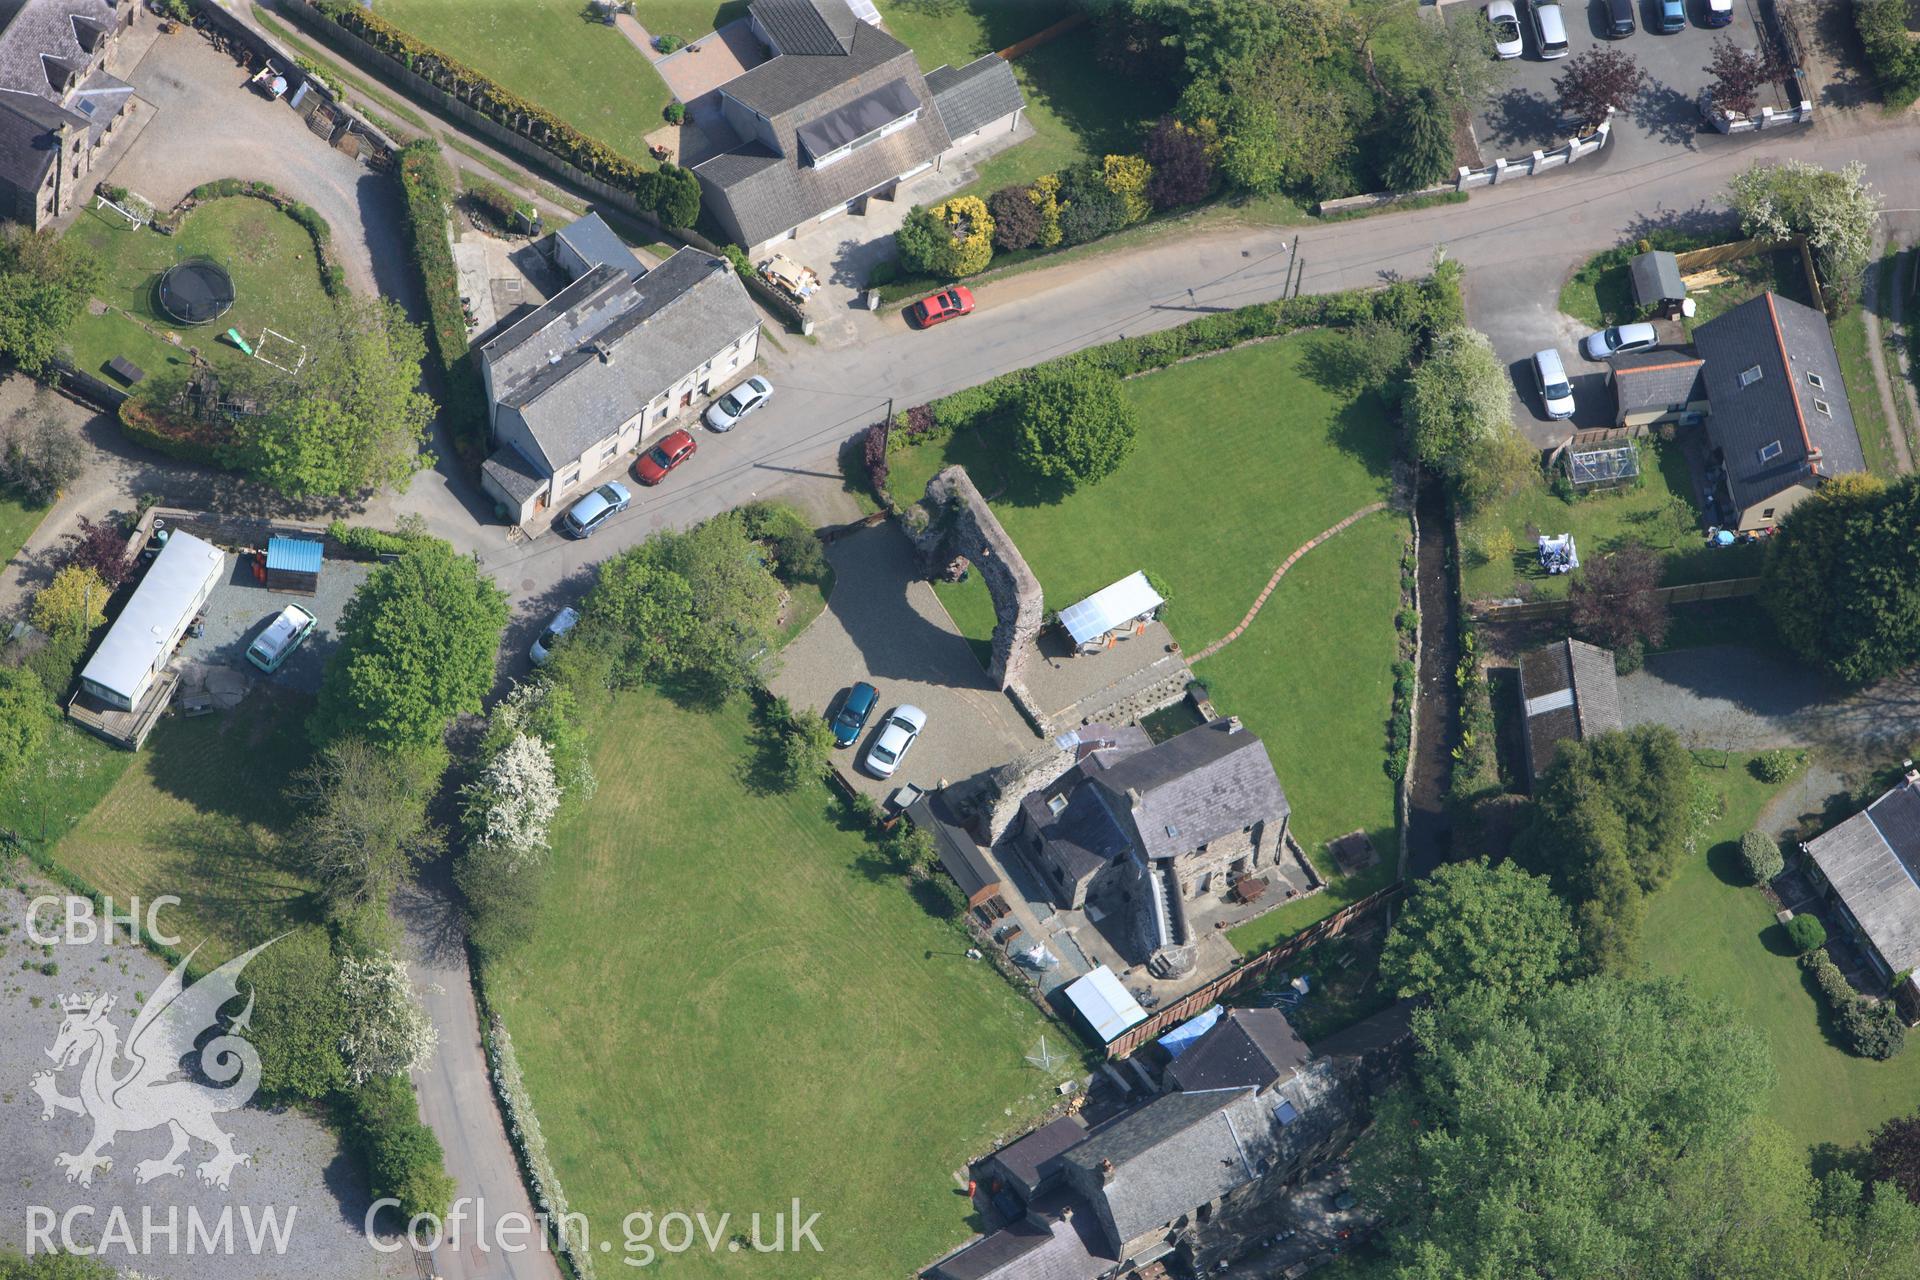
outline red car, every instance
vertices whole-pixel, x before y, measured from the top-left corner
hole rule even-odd
[[[659,484],[668,474],[696,452],[698,444],[687,430],[679,429],[664,437],[657,445],[643,453],[634,465],[634,475],[640,483],[650,486]]]
[[[907,311],[909,321],[917,327],[924,329],[956,317],[967,315],[974,309],[975,302],[971,291],[963,286],[955,286],[910,306]]]

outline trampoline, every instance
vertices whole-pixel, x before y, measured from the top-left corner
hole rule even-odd
[[[158,306],[165,315],[183,325],[203,324],[220,317],[233,305],[236,295],[232,279],[225,268],[209,258],[199,257],[177,262],[162,275],[158,287]]]

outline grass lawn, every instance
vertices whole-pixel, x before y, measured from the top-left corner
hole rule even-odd
[[[56,782],[53,793],[78,820],[53,849],[53,860],[117,900],[175,894],[182,902],[166,920],[186,950],[205,941],[201,960],[223,959],[308,917],[311,884],[289,865],[279,834],[288,816],[282,792],[289,775],[305,765],[311,752],[303,727],[310,699],[257,688],[233,712],[164,720],[140,753],[121,752],[64,725],[60,728],[87,746],[67,749],[86,768],[80,778]],[[35,821],[31,796],[22,815],[29,824]]]
[[[1664,556],[1666,583],[1677,584],[1747,576],[1758,572],[1761,548],[1756,545],[1719,549],[1708,547],[1693,504],[1685,460],[1680,448],[1648,437],[1639,441],[1642,478],[1638,487],[1567,501],[1542,482],[1530,483],[1464,526],[1464,592],[1468,599],[1493,599],[1524,593],[1536,598],[1564,598],[1573,575],[1547,575],[1538,565],[1535,535],[1572,532],[1583,560],[1638,539]],[[1501,530],[1511,541],[1502,545]]]
[[[253,343],[266,326],[312,347],[333,324],[333,304],[322,288],[310,234],[299,223],[261,199],[235,195],[210,201],[195,208],[171,237],[106,219],[95,210],[81,214],[66,234],[100,258],[105,275],[98,297],[110,307],[102,316],[84,312],[66,334],[77,367],[113,382],[103,367],[112,356],[125,355],[149,375],[147,386],[176,380],[155,377],[165,370],[184,377],[190,363],[184,346],[195,346],[218,367],[248,360],[222,336],[228,327],[236,327]],[[157,280],[172,263],[194,256],[209,256],[226,267],[235,284],[236,302],[222,318],[196,328],[183,329],[155,310]],[[158,335],[176,332],[184,345],[177,348]]]
[[[1687,978],[1703,991],[1726,999],[1768,1042],[1779,1079],[1764,1110],[1810,1148],[1828,1143],[1849,1146],[1863,1141],[1870,1129],[1891,1116],[1909,1113],[1920,1098],[1920,1055],[1912,1047],[1887,1063],[1849,1056],[1828,1040],[1821,1028],[1820,1005],[1796,961],[1787,955],[1770,904],[1757,889],[1740,883],[1736,844],[1774,790],[1761,783],[1745,768],[1746,757],[1734,756],[1728,769],[1708,773],[1726,797],[1726,812],[1710,833],[1706,855],[1684,861],[1671,882],[1651,899],[1642,934],[1642,955],[1654,970]]]
[[[1372,515],[1300,559],[1282,580],[1253,625],[1235,642],[1194,668],[1221,713],[1239,715],[1264,741],[1293,808],[1294,834],[1328,884],[1322,892],[1266,913],[1229,933],[1232,943],[1250,955],[1393,880],[1397,867],[1398,845],[1394,783],[1383,768],[1397,643],[1391,620],[1399,603],[1398,562],[1409,525],[1397,514]],[[1322,852],[1323,843],[1355,829],[1366,829],[1381,857],[1377,867],[1349,879]]]
[[[1899,476],[1888,429],[1899,429],[1899,423],[1888,424],[1869,354],[1864,309],[1857,301],[1832,326],[1832,334],[1857,432],[1867,468],[1871,473],[1890,480]],[[1888,369],[1897,378],[1896,365]]]
[[[87,816],[115,784],[135,757],[78,728],[64,717],[50,729],[44,748],[0,792],[0,826],[43,848],[55,844]]]
[[[48,512],[48,507],[27,505],[16,496],[0,491],[0,565],[9,564]]]
[[[465,63],[633,161],[652,166],[644,135],[664,125],[662,112],[672,96],[647,57],[614,27],[585,19],[580,0],[381,0],[378,13],[421,41]],[[644,0],[638,20],[651,28]],[[677,33],[687,36],[706,34],[707,28]]]
[[[554,831],[554,875],[545,912],[518,955],[487,973],[492,1000],[508,1022],[562,1182],[599,1237],[616,1240],[622,1216],[638,1208],[733,1213],[735,1229],[800,1197],[807,1212],[818,1211],[821,1254],[690,1253],[674,1261],[674,1275],[900,1277],[964,1241],[975,1226],[951,1176],[966,1159],[1021,1131],[1053,1101],[1052,1081],[1023,1061],[1044,1032],[1057,1050],[1064,1038],[990,968],[964,959],[964,934],[928,914],[861,836],[837,826],[822,785],[787,796],[754,794],[741,783],[751,748],[744,702],[713,712],[686,711],[649,689],[618,697],[602,715],[594,762],[602,783],[591,802],[568,810]],[[656,768],[633,768],[632,744],[645,743]]]
[[[891,483],[902,498],[918,494],[939,467],[960,461],[994,501],[995,511],[1025,555],[1055,609],[1087,595],[1139,568],[1165,582],[1170,601],[1166,622],[1184,649],[1194,653],[1232,630],[1286,555],[1354,511],[1386,496],[1392,435],[1376,401],[1329,392],[1309,376],[1319,336],[1301,335],[1199,360],[1128,381],[1125,389],[1140,411],[1141,438],[1133,456],[1111,477],[1063,500],[1044,501],[1009,484],[1000,443],[983,438],[992,428],[957,436],[942,448],[918,447],[893,454]],[[1398,601],[1398,554],[1406,522],[1384,515],[1369,518],[1311,553],[1289,572],[1250,631],[1196,670],[1224,714],[1236,714],[1265,739],[1294,809],[1295,830],[1306,848],[1359,827],[1369,830],[1385,854],[1397,848],[1391,783],[1382,769],[1395,643],[1391,620]],[[990,598],[978,574],[964,583],[937,588],[960,629],[983,654],[994,624]],[[1266,915],[1248,930],[1295,929],[1376,886],[1370,876],[1337,888]]]

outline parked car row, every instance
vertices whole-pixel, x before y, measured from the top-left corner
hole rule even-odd
[[[926,727],[926,714],[916,706],[905,704],[896,707],[883,718],[879,732],[869,744],[861,766],[873,776],[884,779],[893,776],[907,752]],[[851,748],[860,738],[878,702],[878,692],[873,685],[861,680],[850,688],[830,721],[836,747]]]
[[[1541,60],[1555,60],[1569,56],[1570,45],[1562,7],[1556,0],[1535,0],[1527,6]],[[1517,6],[1522,0],[1491,0],[1484,12],[1492,36],[1496,57],[1502,60],[1520,58],[1525,51]],[[1603,6],[1603,28],[1610,39],[1630,37],[1636,30],[1636,9],[1641,0],[1598,0]],[[1656,0],[1651,28],[1667,35],[1683,31],[1688,27],[1687,0]],[[1723,28],[1733,22],[1733,0],[1703,0],[1703,27]]]

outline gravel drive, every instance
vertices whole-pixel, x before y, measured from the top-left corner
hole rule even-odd
[[[205,635],[182,646],[186,661],[231,667],[252,679],[267,679],[277,686],[318,694],[326,661],[338,646],[338,621],[346,604],[375,567],[371,563],[326,559],[316,595],[271,591],[256,581],[243,557],[229,556],[227,578],[215,589],[204,610]],[[315,630],[273,676],[266,676],[245,659],[245,650],[286,604],[298,604],[316,617]]]
[[[55,1154],[82,1151],[92,1130],[89,1120],[63,1112],[47,1122],[29,1082],[52,1065],[46,1055],[61,1025],[61,997],[94,990],[116,996],[112,1018],[124,1037],[141,999],[154,992],[168,971],[162,960],[122,939],[118,945],[62,943],[45,952],[26,937],[28,895],[11,886],[0,893],[0,1152],[6,1152],[0,1183],[0,1245],[27,1246],[30,1211],[40,1207],[62,1216],[78,1206],[93,1210],[73,1218],[74,1241],[109,1243],[108,1262],[166,1280],[396,1280],[417,1275],[409,1253],[377,1254],[361,1232],[368,1204],[363,1176],[332,1132],[306,1115],[249,1108],[223,1114],[218,1120],[252,1162],[235,1170],[228,1190],[202,1186],[192,1169],[211,1149],[197,1143],[184,1159],[185,1173],[136,1185],[135,1164],[167,1154],[165,1131],[123,1132],[107,1151],[115,1164],[89,1188],[68,1183],[55,1164]],[[142,1210],[151,1210],[161,1226],[176,1208],[181,1231],[171,1251],[163,1235],[145,1235],[145,1255],[110,1243],[108,1233],[115,1208],[127,1215],[136,1251],[143,1242]],[[271,1207],[290,1223],[286,1250],[254,1252],[247,1242],[243,1212],[259,1215]],[[190,1210],[212,1231],[224,1210],[232,1209],[233,1254],[188,1251]],[[65,1094],[77,1093],[78,1068],[62,1071],[57,1082]],[[23,967],[27,961],[57,965],[53,975]],[[39,924],[43,933],[54,925],[43,910]],[[56,892],[30,881],[32,894]]]

